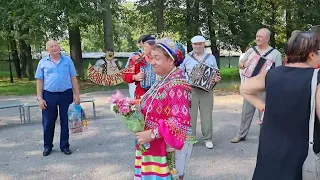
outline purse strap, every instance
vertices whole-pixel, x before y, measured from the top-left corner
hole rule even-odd
[[[310,107],[311,111],[310,111],[309,128],[309,148],[313,146],[314,142],[312,141],[314,141],[313,137],[314,133],[314,129],[315,115],[315,98],[317,86],[318,73],[319,69],[315,69],[312,77],[311,86],[311,98],[310,103],[311,103]]]

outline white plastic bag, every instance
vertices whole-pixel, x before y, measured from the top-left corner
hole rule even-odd
[[[74,103],[71,103],[68,110],[69,128],[71,132],[71,133],[75,133],[82,132],[87,129],[87,120],[86,122],[85,117],[86,119],[84,111],[81,106]]]

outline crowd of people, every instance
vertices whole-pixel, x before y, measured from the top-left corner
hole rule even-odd
[[[212,113],[214,98],[213,89],[207,89],[209,83],[219,83],[221,78],[215,57],[205,51],[205,38],[200,35],[194,36],[191,40],[193,50],[188,53],[180,43],[167,37],[159,38],[152,34],[142,35],[138,40],[141,49],[128,58],[128,62],[122,74],[123,80],[129,84],[130,97],[140,100],[139,110],[143,116],[145,123],[145,130],[136,134],[136,151],[134,179],[139,180],[157,180],[184,179],[185,169],[193,147],[193,139],[196,135],[197,116],[200,110],[201,128],[205,147],[209,149],[214,148],[212,130]],[[256,167],[254,172],[253,179],[258,180],[299,180],[306,179],[303,173],[303,167],[308,154],[309,126],[310,112],[312,112],[312,96],[315,100],[315,114],[314,133],[312,141],[313,149],[316,154],[320,151],[319,141],[320,91],[312,95],[311,81],[318,72],[314,73],[320,63],[320,38],[319,27],[307,32],[294,31],[285,48],[285,64],[280,52],[269,45],[271,33],[268,29],[263,28],[257,31],[255,40],[256,46],[248,48],[240,57],[239,64],[239,70],[241,78],[241,93],[244,98],[239,130],[235,138],[230,141],[236,144],[246,139],[256,109],[258,110],[261,127]],[[69,105],[74,101],[79,104],[79,87],[73,62],[69,57],[61,55],[59,44],[55,41],[47,41],[46,48],[50,55],[40,60],[36,73],[37,83],[37,96],[42,112],[42,118],[44,134],[44,147],[43,156],[51,154],[54,130],[59,108],[59,113],[61,124],[60,149],[63,153],[70,155],[67,111]],[[139,144],[151,144],[147,151],[141,151]],[[170,164],[168,154],[174,154],[174,166]],[[142,70],[147,65],[152,68]],[[320,77],[313,81],[320,82]],[[145,84],[151,84],[148,88]]]

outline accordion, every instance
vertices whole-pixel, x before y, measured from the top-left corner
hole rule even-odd
[[[212,91],[216,84],[214,81],[215,75],[216,77],[219,72],[219,70],[215,68],[208,66],[205,64],[201,63],[195,66],[194,66],[190,75],[190,84],[191,86],[199,88],[208,92]]]
[[[140,83],[141,87],[145,89],[149,89],[156,81],[158,78],[158,77],[153,71],[152,65],[148,63],[144,66],[141,66],[140,68],[140,72],[144,73],[144,77],[142,81]]]
[[[249,65],[244,71],[243,75],[248,78],[254,77],[255,76],[259,74],[260,72],[269,70],[270,69],[274,67],[275,67],[275,65],[274,61],[267,59],[266,58],[261,56],[257,54],[258,55],[256,55],[250,59],[248,63]]]

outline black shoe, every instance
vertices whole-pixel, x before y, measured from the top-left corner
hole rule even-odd
[[[50,148],[45,148],[43,152],[43,156],[47,156],[51,154],[50,153],[52,152],[52,149]]]
[[[68,148],[64,148],[66,149],[61,149],[61,153],[62,152],[67,155],[71,155],[72,153],[70,149]]]

